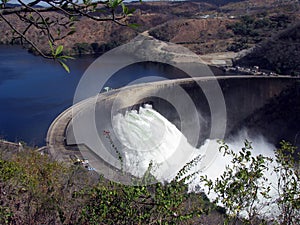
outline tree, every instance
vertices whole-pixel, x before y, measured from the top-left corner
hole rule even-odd
[[[58,41],[75,32],[75,23],[83,17],[86,17],[92,20],[99,21],[110,21],[118,24],[122,26],[131,26],[127,23],[126,18],[134,13],[134,9],[130,9],[124,4],[123,0],[105,0],[101,1],[85,0],[81,3],[76,0],[32,0],[28,1],[22,0],[17,0],[17,4],[10,4],[10,0],[0,0],[0,23],[6,23],[10,30],[12,39],[11,41],[28,47],[38,54],[48,59],[56,59],[68,72],[69,69],[64,62],[72,57],[63,54],[63,46],[56,44]],[[47,38],[49,45],[47,50],[41,49],[38,45],[36,40],[33,40],[29,34],[33,32],[38,37],[37,40],[42,36]],[[50,12],[56,12],[55,16],[50,16]]]
[[[227,224],[237,224],[238,221],[244,224],[267,224],[272,221],[276,224],[292,225],[299,224],[300,216],[300,178],[299,159],[300,153],[296,151],[298,149],[287,141],[280,141],[280,148],[275,151],[275,156],[272,158],[267,157],[260,154],[255,156],[251,153],[252,149],[251,143],[246,140],[243,148],[238,152],[231,150],[227,144],[221,141],[219,150],[226,156],[231,158],[230,164],[225,169],[221,176],[215,180],[210,179],[204,174],[200,178],[208,188],[216,194],[215,203],[223,205],[228,213]],[[274,205],[279,209],[273,215],[271,211],[275,210]],[[273,182],[272,177],[276,179]],[[270,215],[264,215],[265,212]]]
[[[300,168],[299,163],[297,159],[299,160],[300,152],[296,151],[297,147],[292,146],[289,142],[283,141],[280,144],[280,148],[275,151],[276,155],[276,165],[274,170],[277,175],[278,179],[277,187],[278,195],[277,204],[280,211],[280,216],[278,219],[280,224],[291,225],[299,223],[300,219]]]
[[[269,165],[273,160],[262,155],[252,156],[252,147],[250,142],[246,140],[244,143],[244,147],[237,153],[230,149],[228,145],[223,142],[222,141],[219,150],[225,156],[229,156],[231,159],[230,164],[226,166],[226,168],[221,176],[214,181],[210,179],[205,175],[200,178],[209,189],[209,190],[216,193],[216,197],[215,201],[217,204],[221,204],[226,208],[228,215],[228,219],[227,223],[232,222],[235,224],[239,221],[241,221],[245,224],[256,224],[260,217],[259,213],[265,205],[262,200],[269,198],[270,184],[267,177],[265,176],[265,172],[268,171]]]

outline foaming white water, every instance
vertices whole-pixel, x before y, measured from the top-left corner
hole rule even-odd
[[[125,113],[125,115],[119,114],[113,117],[113,126],[118,138],[125,147],[121,151],[124,157],[123,162],[124,170],[135,176],[142,177],[152,161],[153,165],[152,173],[158,180],[163,181],[168,179],[174,177],[181,168],[183,166],[192,159],[191,157],[196,149],[189,145],[186,138],[182,134],[176,127],[156,111],[149,105],[145,105],[145,107],[140,107],[139,111],[133,110]]]
[[[206,140],[204,144],[198,149],[191,146],[181,132],[171,123],[165,118],[153,109],[149,104],[144,107],[140,107],[139,111],[133,110],[125,113],[125,115],[119,114],[113,118],[113,126],[118,137],[125,147],[122,150],[124,158],[124,169],[135,176],[142,177],[148,168],[150,163],[153,162],[154,168],[151,172],[159,181],[171,180],[183,166],[194,158],[200,155],[204,158],[189,171],[191,172],[200,171],[200,175],[193,180],[189,185],[190,191],[195,191],[199,185],[202,186],[198,178],[201,175],[207,175],[208,178],[214,181],[223,174],[226,166],[230,164],[231,158],[218,151],[219,145],[216,140]],[[229,148],[236,152],[240,151],[244,144],[245,139],[251,140],[253,149],[252,156],[256,156],[262,154],[267,157],[274,158],[274,146],[266,141],[262,136],[250,137],[244,129],[235,137],[230,139],[228,143]],[[276,204],[270,204],[267,208],[259,210],[266,216],[270,216],[276,214]],[[277,179],[270,172],[266,172],[265,176],[269,178],[270,185],[274,187],[277,185]],[[216,196],[212,191],[208,197],[213,200]],[[274,196],[277,194],[273,187],[270,194]],[[211,159],[206,160],[207,156]]]

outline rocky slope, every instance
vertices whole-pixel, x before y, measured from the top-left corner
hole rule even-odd
[[[204,54],[214,52],[226,51],[228,47],[233,40],[233,34],[231,30],[227,29],[228,24],[234,23],[234,21],[226,18],[208,18],[206,19],[181,19],[169,21],[159,26],[155,27],[149,31],[150,35],[160,40],[167,41],[183,45],[198,54]]]

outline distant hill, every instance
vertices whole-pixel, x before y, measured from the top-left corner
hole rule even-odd
[[[135,23],[141,25],[136,29],[117,25],[110,22],[98,22],[85,18],[78,18],[75,24],[76,32],[56,42],[64,46],[64,53],[72,55],[93,54],[100,54],[129,41],[142,32],[148,31],[149,34],[157,39],[183,45],[197,54],[202,54],[232,51],[237,52],[260,44],[251,54],[237,61],[238,65],[257,65],[261,67],[283,73],[299,73],[299,64],[297,54],[300,55],[298,40],[299,26],[295,26],[295,28],[280,32],[300,20],[300,5],[293,1],[286,0],[281,4],[276,0],[251,0],[247,1],[229,0],[194,0],[192,1],[174,1],[136,2],[126,3],[130,6],[137,9],[133,16],[129,18],[129,23]],[[40,32],[32,26],[28,32],[28,37],[44,50],[49,51],[48,39],[41,37]],[[10,29],[4,22],[0,20],[0,29],[2,33],[0,37],[0,44],[11,44],[13,34]],[[23,29],[27,28],[13,15],[8,15],[8,19],[14,22],[14,26]],[[46,17],[60,19],[61,15],[54,11],[42,12]],[[20,39],[14,39],[13,44],[21,44]],[[62,29],[60,33],[70,32]]]
[[[139,3],[128,3],[129,7],[136,8],[135,15],[129,18],[129,23],[141,24],[138,29],[133,29],[128,27],[120,26],[111,22],[97,22],[86,18],[82,18],[75,23],[76,29],[75,33],[66,37],[62,40],[58,40],[57,44],[63,44],[65,53],[73,55],[92,54],[102,53],[131,40],[139,33],[157,26],[168,21],[174,21],[178,19],[195,17],[199,13],[211,10],[216,10],[216,7],[207,3],[185,2],[147,2]],[[35,41],[40,48],[45,50],[49,49],[48,41],[45,37],[41,37],[39,32],[33,27],[27,32],[31,40]],[[13,34],[8,26],[2,21],[0,21],[0,28],[3,32],[0,36],[0,44],[11,44],[12,36]],[[6,17],[11,21],[13,21],[15,26],[25,30],[26,28],[13,14]],[[50,18],[60,18],[60,14],[54,11],[50,11],[41,13]],[[20,44],[20,40],[15,38],[13,44]],[[65,30],[61,30],[62,35]],[[26,46],[25,47],[30,48],[30,46]]]
[[[18,4],[6,3],[5,6],[9,8],[20,6],[20,4]]]
[[[263,42],[256,47],[252,52],[240,59],[236,61],[236,65],[247,66],[254,66],[256,65],[264,69],[272,70],[282,74],[300,75],[300,23],[297,24],[290,27],[269,39]]]

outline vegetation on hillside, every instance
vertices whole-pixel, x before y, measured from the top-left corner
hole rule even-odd
[[[114,47],[125,43],[129,41],[139,33],[150,29],[150,34],[158,39],[172,42],[182,44],[198,54],[203,54],[231,50],[237,51],[244,48],[249,47],[264,40],[280,30],[284,29],[288,23],[292,23],[298,19],[298,13],[297,8],[291,9],[286,8],[289,6],[293,7],[292,2],[276,5],[269,1],[247,4],[248,1],[230,1],[230,10],[220,4],[211,1],[187,2],[145,2],[141,4],[136,2],[127,4],[128,8],[134,8],[137,10],[130,17],[126,17],[126,23],[131,24],[140,24],[134,29],[127,26],[120,26],[113,23],[91,20],[85,16],[77,17],[72,17],[70,21],[62,19],[61,15],[54,10],[40,13],[51,22],[51,27],[57,45],[64,45],[63,53],[71,55],[102,53]],[[39,31],[36,27],[32,26],[26,32],[29,38],[43,51],[49,52],[49,44],[46,36],[39,33]],[[0,43],[9,43],[22,44],[22,38],[14,38],[14,33],[5,23],[0,21],[0,28],[5,32],[0,38]],[[21,30],[25,30],[27,25],[18,20],[14,14],[5,15],[7,19],[12,22],[14,26]],[[99,16],[100,8],[95,8],[96,12],[89,12],[94,16]],[[59,20],[66,25],[62,27],[53,22]],[[116,8],[116,14],[122,13],[121,8]],[[202,18],[208,15],[209,19]],[[237,7],[241,3],[243,7]],[[23,40],[23,44],[28,47]],[[248,21],[246,18],[252,18]]]
[[[264,171],[269,170],[268,163],[273,160],[261,155],[251,156],[251,142],[245,142],[245,147],[237,153],[229,149],[225,143],[221,144],[220,149],[224,154],[231,156],[232,160],[222,176],[215,181],[210,180],[202,176],[203,183],[199,185],[206,185],[218,195],[214,204],[210,203],[205,195],[200,192],[188,192],[188,187],[186,183],[191,178],[187,173],[191,165],[184,167],[172,181],[165,183],[158,183],[150,185],[137,184],[136,186],[128,186],[113,182],[86,170],[79,165],[65,165],[52,160],[47,156],[27,149],[20,152],[13,152],[4,147],[1,148],[0,167],[0,224],[7,224],[199,224],[219,224],[223,223],[236,224],[265,224],[271,220],[259,214],[259,209],[255,203],[264,203],[259,194],[268,200],[269,188]],[[299,223],[300,201],[300,175],[299,164],[295,160],[296,148],[286,142],[282,142],[280,147],[276,152],[276,165],[273,172],[278,175],[278,184],[276,188],[279,197],[275,199],[281,214],[273,223],[288,224],[293,225]],[[215,206],[220,203],[225,207],[225,209]],[[246,212],[247,214],[242,216],[242,212]]]
[[[275,71],[280,74],[290,74],[296,76],[300,75],[300,60],[299,56],[300,50],[300,25],[299,23],[295,25],[282,32],[281,32],[257,46],[249,54],[242,58],[237,61],[236,63],[243,66],[251,66],[256,65],[261,67],[261,68]]]
[[[234,37],[234,41],[228,48],[229,51],[235,51],[235,52],[243,50],[253,46],[258,43],[270,37],[275,33],[288,27],[292,20],[289,16],[282,14],[274,16],[268,16],[264,13],[255,16],[251,16],[247,15],[241,17],[240,21],[232,24],[227,24],[227,28],[233,31]]]
[[[180,19],[166,22],[149,30],[149,34],[158,39],[164,41],[168,41],[179,44],[182,44],[196,53],[201,54],[226,51],[232,51],[237,52],[252,47],[257,44],[272,37],[275,34],[285,29],[296,20],[293,16],[282,14],[281,13],[273,15],[264,12],[262,13],[244,15],[234,19],[227,18],[223,15],[220,16],[212,14],[209,18],[187,19]]]
[[[179,224],[185,221],[193,221],[200,215],[215,209],[214,207],[203,194],[187,193],[187,184],[184,184],[185,179],[169,182],[171,183],[157,183],[149,186],[143,185],[131,186],[127,186],[110,181],[98,176],[93,172],[88,171],[80,165],[74,165],[68,166],[50,159],[47,155],[43,155],[28,149],[21,152],[12,153],[5,148],[2,147],[0,161],[0,224]]]

